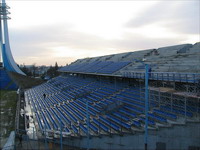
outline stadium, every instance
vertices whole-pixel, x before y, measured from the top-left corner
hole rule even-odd
[[[30,104],[37,122],[36,126],[39,131],[43,131],[45,127],[48,132],[50,137],[55,136],[55,132],[59,133],[60,129],[60,121],[61,121],[63,133],[63,143],[77,147],[86,148],[88,135],[89,137],[89,146],[93,149],[144,149],[145,113],[145,78],[144,67],[139,60],[145,59],[144,64],[149,64],[153,70],[149,75],[149,89],[148,132],[148,145],[149,149],[186,149],[198,146],[199,128],[199,96],[197,96],[197,90],[195,86],[199,80],[198,68],[200,63],[198,54],[200,43],[193,45],[181,45],[130,53],[117,54],[93,58],[78,60],[70,65],[60,69],[62,75],[32,89],[25,91],[25,101]],[[186,66],[192,70],[196,73],[185,73]],[[165,57],[167,64],[163,62],[163,57],[162,52],[165,50]],[[185,64],[179,65],[184,60]],[[162,59],[161,64],[157,63]],[[42,94],[46,94],[45,99]],[[194,58],[198,55],[198,59]],[[166,52],[169,52],[167,57]],[[187,61],[192,59],[192,62]]]
[[[7,6],[3,2],[1,5],[1,23],[4,23],[4,30],[1,26],[1,43],[1,48],[3,59],[3,65],[1,69],[1,89],[15,89],[19,88],[15,122],[15,131],[11,133],[7,143],[2,149],[85,149],[136,150],[140,149],[159,150],[200,150],[200,46],[200,42],[193,44],[184,44],[123,53],[88,58],[78,59],[70,64],[59,69],[61,75],[38,85],[26,88],[20,86],[22,80],[27,78],[14,61],[9,47],[8,36],[8,28],[5,28],[7,23]],[[23,147],[17,146],[19,133],[23,135]],[[4,44],[2,38],[6,39]]]

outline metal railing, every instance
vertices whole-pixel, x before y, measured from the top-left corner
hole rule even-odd
[[[198,83],[198,80],[200,80],[200,73],[185,73],[169,72],[153,72],[149,73],[149,79],[151,80],[155,80],[170,81],[179,82],[194,83]],[[131,71],[127,72],[123,72],[122,76],[124,77],[131,78],[145,79],[145,72],[138,72]]]

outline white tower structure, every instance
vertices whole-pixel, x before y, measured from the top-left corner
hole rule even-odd
[[[8,27],[7,20],[11,18],[7,17],[9,16],[7,15],[11,13],[8,10],[10,7],[6,5],[5,0],[0,0],[1,4],[0,2],[0,50],[2,54],[3,64],[3,66],[7,71],[14,72],[24,75],[25,75],[20,69],[17,65],[14,60],[11,52],[9,40]]]

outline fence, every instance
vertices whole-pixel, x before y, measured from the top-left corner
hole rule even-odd
[[[166,81],[181,82],[194,83],[198,83],[198,82],[200,79],[200,74],[198,73],[183,73],[167,72],[152,72],[150,73],[149,74],[149,79],[152,80],[159,80]],[[131,78],[145,79],[145,72],[134,72],[128,71],[130,72],[123,72],[123,75],[121,76]]]
[[[152,108],[159,108],[159,110],[164,110],[168,112],[176,113],[179,118],[183,117],[185,119],[190,118],[194,119],[196,116],[199,121],[200,109],[200,89],[198,83],[193,82],[191,83],[184,83],[169,81],[160,82],[158,81],[149,81],[149,103]]]
[[[37,149],[46,150],[53,150],[60,149],[58,150],[67,149],[71,149],[71,147],[63,144],[62,140],[63,136],[60,136],[61,132],[50,131],[48,130],[44,130],[40,132],[34,130],[31,134],[30,134],[28,130],[17,130],[16,133],[15,145],[14,146],[16,150],[26,149],[27,150],[33,150]],[[20,143],[20,136],[22,137]],[[36,134],[37,136],[37,137],[35,136]]]

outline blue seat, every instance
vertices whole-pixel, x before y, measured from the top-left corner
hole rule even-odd
[[[154,114],[148,113],[148,116],[163,123],[167,123],[167,119],[160,116],[158,116]]]
[[[46,117],[42,111],[40,112],[41,114],[44,125],[44,128],[51,130],[51,127],[49,123],[46,118]]]
[[[141,125],[139,121],[133,120],[132,124],[138,127],[142,126]]]
[[[132,102],[125,100],[120,100],[123,102],[127,104],[131,105],[135,107],[137,107],[144,110],[145,108],[145,106],[143,105]]]
[[[189,112],[184,113],[186,112],[184,111],[179,109],[173,108],[172,109],[168,106],[161,106],[161,109],[168,110],[166,111],[176,112],[174,113],[180,114],[184,116],[187,115],[185,116],[192,117],[193,115],[193,113]]]
[[[61,121],[62,125],[63,126],[64,126],[64,122],[61,117],[57,116],[59,115],[53,110],[55,109],[49,109],[49,110],[54,117],[54,119],[55,117],[59,125],[59,128],[61,126],[60,123]]]
[[[93,99],[93,100],[97,101],[103,98],[94,93],[89,94],[92,95],[88,97]],[[91,96],[92,96],[93,97],[91,97]]]
[[[114,92],[110,92],[103,89],[99,89],[98,92],[102,92],[101,93],[106,95],[110,95]]]
[[[70,103],[71,106],[75,109],[76,109],[77,112],[82,116],[84,116],[86,112],[82,110],[73,103]]]
[[[108,115],[106,115],[107,118],[115,122],[128,129],[132,128],[131,127],[131,126],[118,119],[113,117],[114,116]],[[119,130],[119,129],[118,128],[118,130]]]
[[[64,130],[64,132],[70,132],[70,130],[66,127],[62,130]]]
[[[155,121],[151,120],[148,118],[148,125],[155,125]],[[138,118],[143,121],[144,122],[145,122],[145,118],[141,117]]]
[[[136,114],[135,113],[131,113],[123,109],[119,109],[119,112],[123,113],[127,115],[135,118],[136,116]]]
[[[98,128],[96,127],[91,123],[90,122],[89,126],[93,131],[97,133],[98,132]]]
[[[118,99],[125,102],[126,103],[133,105],[137,105],[139,107],[143,108],[144,106],[144,102],[133,97],[132,98],[119,94],[115,96],[117,97],[115,98],[119,98]],[[141,104],[138,104],[139,103]]]
[[[120,127],[119,126],[114,124],[110,121],[109,121],[101,116],[99,116],[99,120],[100,120],[108,125],[114,129],[118,131],[120,130]]]
[[[91,109],[98,113],[102,112],[95,107],[91,105],[87,106],[90,108],[88,109]]]
[[[98,100],[91,96],[87,96],[87,98],[88,98],[94,102],[97,102]]]
[[[116,116],[121,119],[125,120],[126,122],[130,120],[130,118],[123,115],[117,112],[113,113],[114,116]]]
[[[81,130],[82,128],[82,130],[86,135],[87,133],[87,128],[85,128],[80,122],[79,126]]]
[[[51,97],[51,98],[54,102],[52,103],[57,104],[59,103],[55,97]]]
[[[75,134],[78,134],[78,132],[77,128],[73,125],[71,127]]]
[[[63,91],[63,93],[68,100],[75,98],[73,97],[69,94],[67,92]]]
[[[42,124],[41,121],[40,117],[39,117],[37,112],[35,113],[37,121],[39,125],[39,127],[42,131],[44,129]]]
[[[104,100],[105,101],[101,100],[99,104],[103,107],[107,106],[108,105],[110,104],[108,102]]]
[[[58,113],[59,115],[62,119],[63,120],[68,124],[71,124],[71,121],[65,116],[67,115],[64,115],[62,111],[56,107],[55,109]]]
[[[128,98],[133,98],[138,99],[139,102],[141,97],[140,94],[138,92],[133,94],[134,93],[126,92],[126,91],[120,94]]]
[[[113,94],[112,93],[116,92],[116,89],[113,89],[108,86],[104,86],[106,87],[103,87],[102,86],[101,91],[109,93]]]
[[[109,128],[95,119],[93,119],[93,122],[98,126],[104,130],[104,131],[109,132]]]
[[[133,107],[127,106],[125,106],[123,107],[129,110],[134,111],[134,112],[142,114],[144,112],[141,110]]]
[[[46,115],[54,128],[54,129],[58,129],[58,125],[55,121],[53,117],[52,119],[52,116],[49,111],[45,111],[47,112],[44,114],[48,114]]]
[[[98,73],[109,74],[113,73],[119,70],[130,63],[131,62],[112,62],[106,66],[102,68],[97,71]]]
[[[70,117],[74,122],[78,122],[78,120],[70,113],[69,112],[67,109],[62,106],[59,108],[62,108],[64,112],[65,112],[68,117],[69,115],[69,119]]]
[[[71,108],[70,102],[68,105],[64,104],[64,105],[67,109],[71,111],[71,113],[70,114],[74,117],[80,119],[78,120],[83,120],[85,118],[83,117],[75,111],[75,108],[74,110],[72,106]]]
[[[160,114],[160,115],[164,115],[165,116],[173,119],[177,119],[177,116],[171,113],[165,112],[161,110],[155,109],[154,108],[154,112]]]
[[[83,109],[83,111],[86,111],[86,107],[82,107],[86,105],[84,104],[79,100],[78,99],[75,101],[73,102],[76,103],[79,107]],[[90,115],[91,115],[95,116],[96,114],[93,110],[89,109],[88,110]],[[82,105],[81,106],[81,104],[82,104]]]

